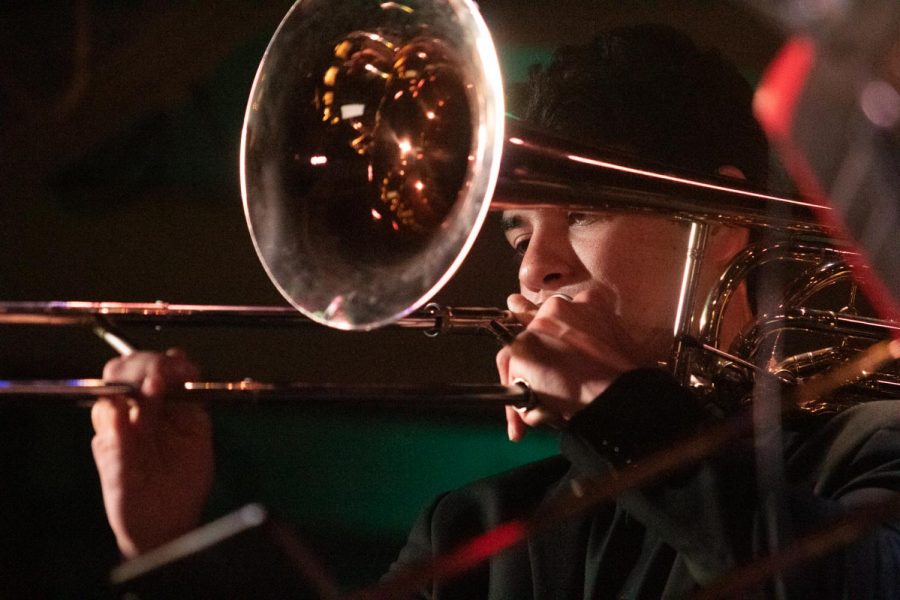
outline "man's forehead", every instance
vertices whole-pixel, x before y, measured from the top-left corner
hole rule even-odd
[[[549,209],[543,208],[519,208],[504,210],[501,214],[501,230],[505,232],[509,230],[531,225],[542,218],[545,214],[552,213],[565,214],[566,210],[554,208]]]
[[[501,230],[505,232],[513,229],[535,225],[543,220],[561,218],[565,218],[574,212],[565,207],[551,208],[528,208],[504,210],[501,214]],[[610,211],[590,211],[591,213],[607,217],[617,214]]]

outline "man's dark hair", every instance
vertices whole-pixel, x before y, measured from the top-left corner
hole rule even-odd
[[[739,72],[716,51],[699,49],[684,33],[663,25],[642,25],[613,29],[598,36],[586,45],[561,47],[548,66],[532,70],[523,118],[537,125],[589,144],[622,146],[647,159],[700,174],[714,174],[722,165],[733,165],[741,169],[750,182],[765,186],[768,168],[768,149],[766,139],[751,111],[753,90]]]

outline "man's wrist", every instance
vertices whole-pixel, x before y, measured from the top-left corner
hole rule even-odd
[[[590,443],[596,451],[618,468],[624,468],[647,456],[670,446],[679,440],[695,434],[702,422],[702,414],[689,391],[685,389],[667,372],[657,369],[639,369],[622,374],[586,407],[575,415],[569,423],[569,429]]]

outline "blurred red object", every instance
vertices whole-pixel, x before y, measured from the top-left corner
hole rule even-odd
[[[755,114],[782,157],[801,194],[832,209],[820,212],[820,219],[858,247],[864,264],[852,265],[863,289],[883,318],[900,319],[900,4],[893,0],[854,3],[838,16],[829,18],[790,40],[767,69],[755,98]]]

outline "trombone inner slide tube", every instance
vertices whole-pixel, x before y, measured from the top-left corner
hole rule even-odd
[[[374,385],[345,385],[302,383],[265,383],[248,380],[229,382],[186,382],[183,386],[168,393],[167,400],[173,402],[186,402],[218,407],[237,406],[300,407],[338,406],[342,408],[385,409],[433,414],[442,412],[469,415],[506,406],[523,407],[531,406],[533,401],[530,391],[525,386],[492,384]],[[34,380],[28,381],[0,380],[0,402],[32,401],[90,404],[98,398],[106,396],[133,396],[139,393],[129,384],[103,381],[96,379],[73,380]]]

